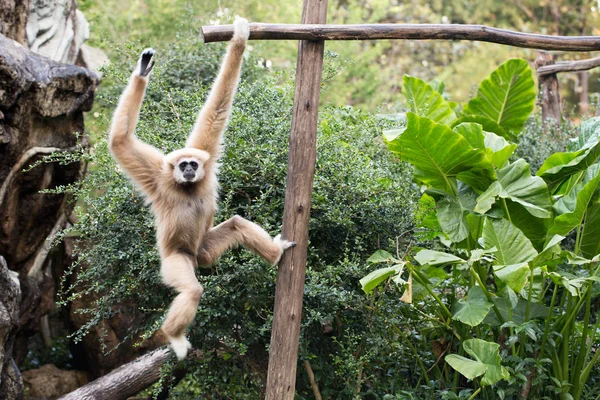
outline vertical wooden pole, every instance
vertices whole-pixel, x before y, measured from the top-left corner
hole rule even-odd
[[[556,74],[548,74],[550,75],[538,76],[539,93],[541,98],[542,119],[542,123],[545,132],[547,129],[547,124],[550,120],[554,123],[560,125],[561,119],[561,109],[559,87],[558,79]],[[554,58],[552,54],[546,52],[540,51],[537,55],[535,62],[535,68],[554,64]]]
[[[295,96],[289,146],[288,167],[282,237],[296,242],[296,247],[285,252],[279,265],[276,288],[274,312],[267,381],[266,400],[294,400],[298,351],[308,240],[308,229],[316,154],[316,137],[318,118],[318,110],[323,61],[324,41],[300,41],[298,51]],[[303,5],[302,24],[326,24],[327,0],[304,0]]]

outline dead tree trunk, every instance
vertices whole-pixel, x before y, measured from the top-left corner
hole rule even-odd
[[[561,112],[559,86],[556,73],[544,74],[543,75],[538,73],[539,93],[540,93],[543,124],[544,130],[546,130],[546,126],[549,120],[560,125],[561,117]],[[554,58],[552,54],[545,52],[538,52],[538,53],[535,63],[536,68],[540,68],[545,66],[554,65]]]
[[[293,399],[295,394],[295,386],[298,352],[298,342],[300,330],[308,240],[308,228],[311,204],[311,198],[316,157],[316,139],[320,88],[322,73],[324,46],[324,41],[299,41],[295,96],[289,146],[288,167],[282,235],[285,239],[296,241],[296,247],[285,253],[279,265],[275,299],[274,315],[270,349],[266,395],[267,400]],[[326,23],[328,0],[305,0],[303,4],[302,24]]]

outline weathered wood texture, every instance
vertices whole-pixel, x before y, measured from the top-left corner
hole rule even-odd
[[[160,378],[160,366],[166,363],[169,357],[169,350],[165,348],[161,348],[143,356],[76,390],[60,398],[59,400],[124,400],[138,393],[148,387]]]
[[[539,72],[542,69],[554,66],[554,58],[552,54],[545,52],[539,52],[535,61],[535,66],[538,72],[539,96],[541,103],[543,126],[546,127],[547,121],[552,120],[555,122],[560,123],[561,119],[561,109],[559,87],[559,82],[555,73],[540,75]]]
[[[324,41],[300,41],[298,51],[295,97],[289,145],[288,168],[282,234],[283,238],[297,242],[295,247],[285,252],[279,265],[277,280],[266,393],[266,400],[294,400],[298,352],[298,343],[302,313],[303,295],[308,243],[308,229],[311,204],[311,197],[316,157],[316,138],[318,118],[318,110],[323,61]],[[303,0],[302,24],[319,23],[326,23],[328,0]]]
[[[537,72],[538,76],[542,76],[564,72],[586,71],[600,66],[600,57],[593,58],[584,60],[572,61],[559,62],[555,64],[548,65],[542,66],[537,68]]]
[[[465,40],[489,42],[520,47],[544,50],[589,51],[600,50],[600,37],[594,36],[556,36],[524,33],[479,25],[444,24],[367,24],[345,25],[303,24],[273,24],[251,23],[250,28],[250,40],[365,40],[388,39],[433,40]],[[219,26],[202,26],[202,32],[205,42],[229,41],[233,34],[233,25],[223,25]]]

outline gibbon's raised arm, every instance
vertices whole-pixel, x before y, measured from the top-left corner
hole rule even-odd
[[[242,60],[249,34],[249,28],[247,20],[237,17],[234,23],[234,35],[230,42],[219,72],[213,84],[212,89],[206,102],[199,114],[192,132],[187,142],[187,147],[192,147],[204,150],[210,154],[213,161],[220,157],[221,149],[221,135],[225,128],[231,112],[233,97],[239,83]]]
[[[120,99],[114,114],[109,137],[109,148],[120,165],[125,171],[138,185],[140,189],[149,194],[154,193],[156,182],[156,175],[162,171],[163,154],[155,148],[139,140],[134,134],[149,78],[150,73],[154,64],[153,58],[154,50],[147,49],[142,52],[135,70],[132,74],[129,82]]]

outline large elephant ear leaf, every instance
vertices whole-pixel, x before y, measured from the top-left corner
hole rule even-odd
[[[418,115],[429,119],[435,122],[443,124],[448,124],[456,119],[456,115],[448,103],[437,90],[421,79],[407,75],[403,76],[403,92],[411,111]]]
[[[508,380],[510,377],[508,370],[501,365],[501,358],[499,352],[500,346],[496,343],[489,342],[479,339],[469,339],[464,341],[463,346],[465,352],[473,357],[473,359],[454,354],[447,355],[444,360],[452,367],[468,379],[472,380],[478,376],[482,376],[481,385],[486,386],[491,385],[503,379]]]
[[[536,95],[535,84],[533,78],[532,70],[527,61],[520,59],[511,59],[504,63],[479,85],[477,96],[470,101],[465,108],[464,114],[486,117],[498,124],[507,131],[520,132],[534,107]]]
[[[401,159],[410,163],[416,168],[414,178],[420,182],[449,193],[456,193],[456,184],[455,180],[458,174],[474,169],[493,174],[493,168],[484,151],[479,149],[474,149],[464,137],[458,133],[453,131],[446,124],[440,124],[411,112],[407,112],[407,126],[400,134],[390,141],[388,136],[386,140],[389,150],[399,155]]]

